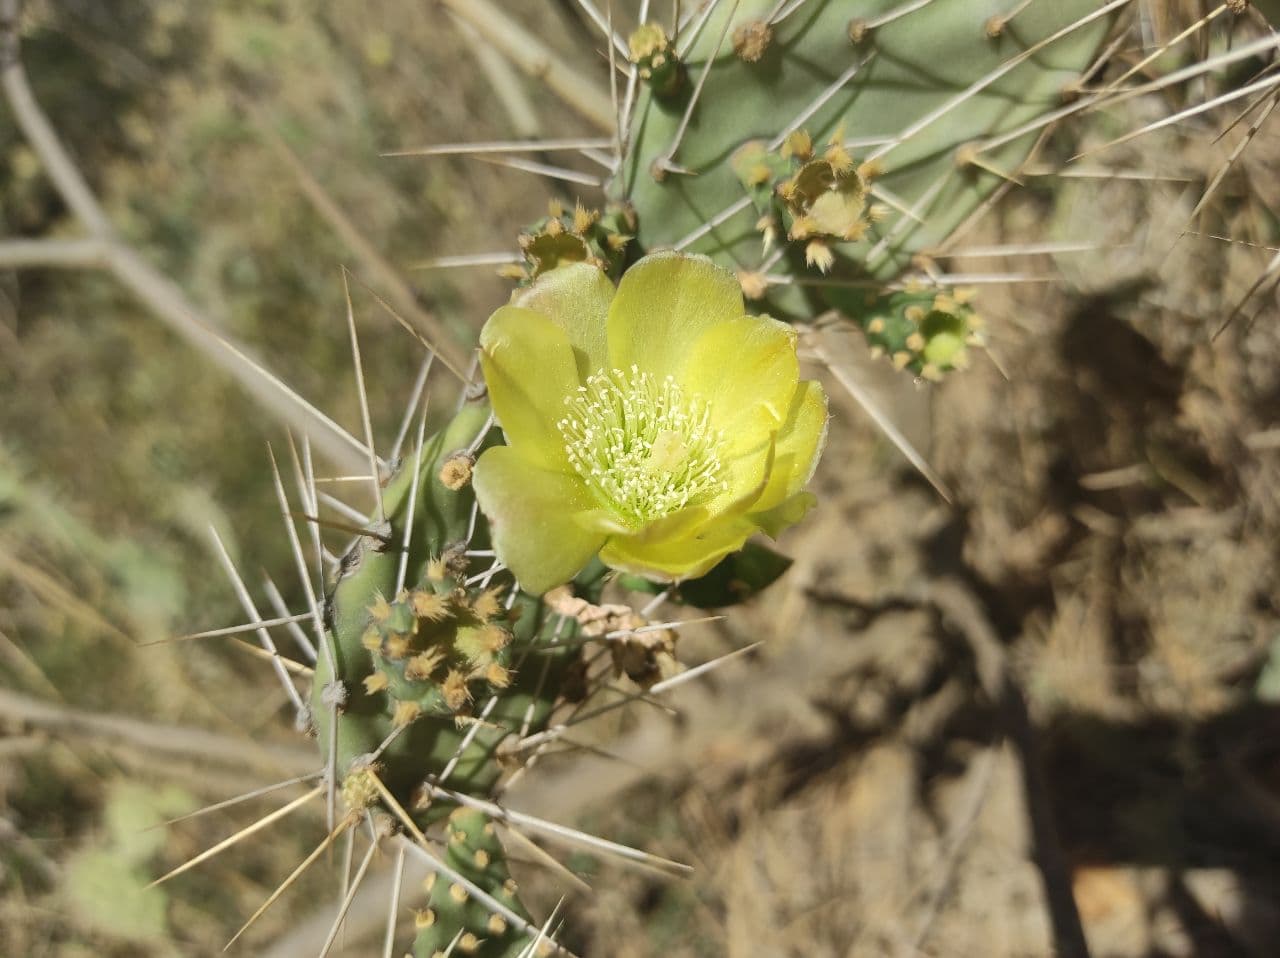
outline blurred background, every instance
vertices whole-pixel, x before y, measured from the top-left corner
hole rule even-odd
[[[763,638],[762,650],[673,699],[674,713],[645,709],[593,732],[609,759],[585,742],[540,764],[520,794],[522,807],[695,865],[693,880],[673,881],[578,856],[568,862],[595,890],[589,895],[528,864],[532,900],[547,913],[568,893],[565,942],[580,954],[629,956],[1046,955],[1076,928],[1097,956],[1275,955],[1280,936],[1280,325],[1274,284],[1215,340],[1213,336],[1280,247],[1280,127],[1236,124],[1228,107],[1113,148],[1089,163],[1105,175],[1036,177],[983,220],[966,245],[1085,240],[1074,253],[973,257],[972,268],[1021,277],[981,291],[991,349],[941,384],[920,386],[867,359],[860,339],[829,333],[812,368],[833,397],[830,443],[815,482],[821,509],[782,542],[793,569],[753,604],[682,638],[682,659],[695,662]],[[0,716],[0,956],[213,955],[324,833],[320,814],[303,811],[160,887],[149,881],[279,805],[281,793],[164,828],[162,822],[314,766],[270,669],[224,640],[159,641],[243,620],[207,533],[212,524],[249,577],[277,576],[287,605],[298,599],[266,453],[289,448],[283,424],[219,364],[209,328],[245,344],[291,387],[352,431],[360,429],[340,268],[349,267],[377,437],[394,438],[423,355],[370,290],[465,357],[481,323],[511,288],[491,267],[419,268],[446,255],[503,252],[551,200],[597,202],[598,190],[460,157],[383,157],[386,152],[457,141],[602,135],[582,103],[572,107],[507,64],[444,4],[44,0],[23,6],[22,55],[36,99],[132,261],[84,248],[85,218],[71,210],[11,108],[0,109]],[[238,946],[241,955],[315,955],[340,896],[341,854],[265,915]],[[598,35],[574,2],[503,5],[569,66],[608,90]],[[863,382],[939,473],[950,503],[909,467],[839,380]],[[1054,139],[1049,165],[1159,116],[1142,98]],[[336,954],[381,955],[383,873],[357,902]],[[1191,234],[1178,237],[1208,181],[1238,147],[1243,150]],[[319,442],[317,468],[341,475],[352,463]],[[441,408],[457,389],[437,375]]]

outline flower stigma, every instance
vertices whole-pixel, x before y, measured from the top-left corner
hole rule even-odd
[[[632,365],[627,373],[617,369],[591,375],[576,393],[565,398],[566,415],[557,422],[569,462],[578,474],[616,516],[630,526],[639,527],[665,517],[689,505],[698,504],[728,489],[720,454],[724,435],[710,426],[710,404],[696,396],[688,396],[671,375],[660,380]]]

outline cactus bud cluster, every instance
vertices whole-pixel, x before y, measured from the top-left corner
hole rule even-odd
[[[873,224],[882,220],[888,212],[883,205],[870,202],[871,181],[879,174],[879,165],[873,162],[857,163],[845,146],[842,127],[831,136],[824,151],[816,151],[811,136],[802,129],[791,132],[775,152],[759,140],[744,145],[735,155],[734,164],[742,183],[753,197],[760,215],[756,225],[763,237],[766,251],[776,242],[782,227],[787,241],[803,245],[805,262],[826,274],[836,261],[832,243],[862,240]]]
[[[677,54],[674,45],[661,24],[651,21],[638,27],[631,35],[628,44],[631,62],[636,65],[640,78],[648,83],[655,96],[662,98],[670,98],[681,92],[686,83],[687,71]]]
[[[500,273],[522,283],[530,282],[545,273],[565,264],[583,262],[591,264],[615,276],[621,273],[625,251],[635,232],[636,222],[634,211],[626,203],[610,203],[602,210],[584,207],[580,202],[570,211],[557,199],[549,203],[548,215],[530,226],[517,239],[524,262],[505,267]]]
[[[874,357],[887,356],[896,368],[911,372],[927,380],[936,380],[949,370],[965,368],[968,361],[968,347],[981,344],[982,319],[971,306],[974,291],[967,288],[943,291],[911,283],[905,289],[879,294],[867,293],[864,308],[850,311],[865,334]]]

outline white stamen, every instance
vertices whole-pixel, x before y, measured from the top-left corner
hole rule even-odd
[[[696,396],[688,396],[671,375],[661,381],[634,365],[626,373],[617,369],[592,375],[576,394],[566,398],[567,415],[557,423],[570,464],[621,521],[640,527],[728,489],[720,456],[724,440],[722,432],[711,427],[709,403]]]

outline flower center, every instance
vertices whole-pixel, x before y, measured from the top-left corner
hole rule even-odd
[[[642,525],[661,518],[727,489],[719,454],[724,436],[710,425],[710,405],[699,397],[687,396],[670,375],[661,381],[633,365],[628,373],[617,369],[592,375],[576,394],[566,397],[566,415],[557,423],[570,463],[599,497],[607,501],[616,515],[631,525]]]

